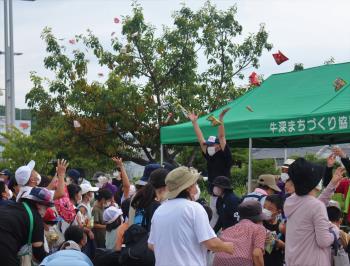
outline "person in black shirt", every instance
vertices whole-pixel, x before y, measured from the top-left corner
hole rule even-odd
[[[0,206],[0,249],[1,265],[11,266],[15,266],[19,265],[19,262],[17,254],[23,245],[28,244],[30,225],[30,220],[29,215],[24,205],[25,203],[29,207],[33,216],[33,230],[31,239],[33,258],[40,262],[47,255],[44,249],[43,242],[44,244],[44,227],[42,218],[45,214],[47,207],[54,205],[50,200],[50,192],[43,188],[33,188],[30,190],[25,192],[22,197],[20,202],[5,206]]]
[[[230,171],[233,164],[232,155],[230,150],[226,142],[224,126],[223,120],[224,116],[231,108],[226,108],[220,113],[219,118],[221,125],[218,126],[218,137],[210,136],[206,142],[197,121],[199,117],[193,113],[188,116],[192,123],[197,137],[203,154],[207,162],[208,178],[208,192],[212,195],[212,183],[217,176],[223,176],[230,177]]]
[[[266,199],[264,205],[265,213],[268,212],[271,218],[271,219],[263,222],[264,227],[268,230],[276,233],[277,237],[275,240],[271,253],[266,251],[264,255],[264,266],[283,266],[284,260],[285,238],[281,231],[282,227],[281,220],[277,218],[282,212],[284,203],[283,199],[281,195],[269,195]]]
[[[227,177],[223,176],[219,176],[214,179],[213,184],[213,194],[218,197],[216,204],[216,207],[218,215],[218,220],[213,230],[217,233],[221,229],[223,230],[238,223],[238,207],[240,200],[234,193],[231,186],[230,181]]]

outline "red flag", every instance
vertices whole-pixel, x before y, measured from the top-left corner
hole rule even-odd
[[[115,17],[114,19],[114,23],[119,24],[117,23],[121,23],[120,22],[119,18]]]
[[[273,56],[277,64],[278,65],[279,65],[288,60],[289,60],[286,56],[279,51],[277,52],[279,53],[273,54]]]
[[[70,44],[74,45],[76,42],[76,40],[74,39],[70,39],[69,42]]]
[[[259,76],[254,72],[253,71],[249,77],[250,84],[254,86],[260,86],[261,82],[259,79]]]

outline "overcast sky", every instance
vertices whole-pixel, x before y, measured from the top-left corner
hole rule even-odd
[[[350,0],[241,0],[237,1],[217,0],[213,2],[221,9],[226,9],[236,3],[238,7],[238,20],[243,27],[244,34],[257,31],[260,23],[265,23],[269,34],[269,40],[274,46],[272,52],[280,50],[291,59],[278,67],[274,62],[271,53],[265,52],[261,59],[261,67],[256,71],[266,77],[274,73],[286,72],[292,70],[295,63],[303,62],[305,67],[310,67],[321,65],[333,55],[337,63],[350,61]],[[113,24],[113,18],[131,14],[131,0],[38,0],[34,2],[14,0],[14,30],[15,52],[22,52],[23,55],[15,57],[15,73],[16,107],[26,107],[25,100],[25,95],[30,89],[32,85],[29,79],[29,71],[35,71],[42,75],[50,75],[43,66],[43,60],[46,54],[44,42],[39,38],[44,26],[52,27],[55,35],[60,38],[65,38],[64,44],[69,45],[67,41],[76,34],[84,33],[87,29],[91,29],[100,39],[102,43],[109,45],[111,32],[120,32],[121,24]],[[194,9],[199,9],[205,1],[199,0],[138,0],[143,7],[146,21],[159,28],[163,25],[171,26],[172,19],[171,14],[180,7],[181,2]],[[0,1],[0,50],[4,50],[3,1]],[[97,64],[93,63],[89,68],[89,79],[98,79],[97,73],[102,71]],[[0,88],[4,88],[4,56],[0,57]],[[4,104],[4,96],[0,96],[0,104]]]

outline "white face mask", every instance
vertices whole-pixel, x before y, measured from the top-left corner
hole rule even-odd
[[[95,193],[92,193],[90,199],[91,204],[93,202],[95,197],[94,194]]]
[[[221,196],[223,192],[224,191],[220,188],[216,186],[214,186],[213,190],[213,194],[216,196]]]
[[[40,174],[37,174],[37,185],[38,187],[41,182],[41,178],[42,179]]]
[[[272,212],[267,209],[263,208],[262,213],[263,211],[263,215],[264,213],[270,220],[272,217]]]
[[[289,177],[288,173],[281,173],[281,177],[280,177],[283,183],[285,183],[289,178]]]
[[[201,192],[199,187],[197,183],[196,188],[197,188],[197,192],[194,196],[194,201],[196,201],[200,198],[200,194]]]
[[[211,146],[207,148],[208,154],[209,156],[213,156],[216,152],[215,147],[213,146]]]

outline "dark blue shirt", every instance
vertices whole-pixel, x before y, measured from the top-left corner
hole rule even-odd
[[[217,211],[219,217],[217,223],[214,228],[214,231],[217,232],[221,229],[225,229],[234,225],[239,222],[238,221],[238,207],[240,200],[232,191],[226,191],[223,197],[218,197],[216,205]]]

